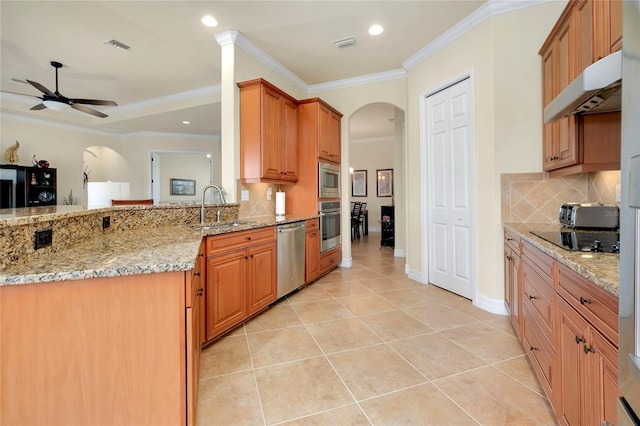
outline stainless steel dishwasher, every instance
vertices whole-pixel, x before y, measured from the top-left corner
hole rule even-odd
[[[305,280],[305,234],[306,228],[305,221],[299,221],[277,226],[277,298],[280,298],[295,290],[304,284]]]

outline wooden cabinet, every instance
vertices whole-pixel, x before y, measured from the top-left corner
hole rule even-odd
[[[558,311],[560,326],[561,380],[559,384],[559,418],[562,423],[568,425],[587,425],[616,424],[616,402],[619,395],[617,384],[617,347],[563,299],[559,298]]]
[[[57,200],[57,170],[53,168],[24,167],[17,170],[16,199],[16,207],[26,207],[56,205]]]
[[[617,299],[580,275],[552,258],[525,240],[521,244],[521,323],[522,329],[521,340],[534,370],[561,424],[568,425],[587,425],[616,424],[616,405],[619,394],[617,383],[618,341],[618,303]],[[514,290],[505,288],[506,303],[512,314],[516,305]],[[507,241],[514,233],[505,228],[505,256],[512,255],[514,248]],[[505,271],[505,286],[509,285],[510,275]],[[505,268],[509,268],[510,261],[505,259]]]
[[[304,119],[303,139],[312,146],[317,146],[316,158],[338,164],[340,164],[341,158],[341,122],[342,114],[337,111],[319,98],[314,98],[299,101],[299,108],[304,109],[304,115],[301,114],[301,120]]]
[[[240,90],[240,173],[242,182],[258,182],[291,183],[298,180],[298,124],[297,101],[286,93],[262,79],[257,79],[237,84]]]
[[[542,104],[543,108],[574,80],[588,65],[621,48],[622,40],[621,0],[570,0],[540,51],[542,66]],[[543,123],[543,170],[550,172],[551,177],[584,172],[607,170],[619,170],[619,126],[619,113],[611,113],[606,117],[597,117],[604,114],[565,117],[554,123]],[[598,136],[592,136],[593,129],[597,129]]]
[[[319,275],[323,275],[337,267],[341,261],[341,246],[338,247],[322,253],[320,253],[320,270]]]
[[[305,281],[308,283],[313,281],[320,276],[320,244],[319,223],[319,219],[311,219],[306,221],[305,264]]]
[[[190,274],[191,284],[186,295],[186,322],[187,371],[187,425],[196,425],[197,400],[199,379],[200,360],[201,348],[203,337],[204,329],[202,320],[204,319],[203,311],[204,291],[203,270],[203,245],[202,242],[197,256],[194,269]]]
[[[275,226],[254,230],[235,232],[218,236],[211,236],[206,239],[207,260],[206,277],[206,340],[210,341],[226,331],[241,323],[249,317],[276,300],[276,239]]]
[[[505,305],[513,325],[515,331],[518,336],[522,336],[521,325],[521,313],[522,309],[521,304],[521,244],[520,239],[510,232],[505,230],[504,258],[505,290]]]
[[[191,283],[185,271],[87,279],[58,282],[0,286],[2,309],[0,313],[0,333],[2,340],[0,347],[0,409],[3,424],[126,424],[149,425],[166,424],[183,425],[191,422],[187,411],[189,391],[193,386],[186,380],[197,380],[197,375],[192,363],[196,354],[191,352],[192,330],[188,318],[193,316],[193,301],[187,294]]]

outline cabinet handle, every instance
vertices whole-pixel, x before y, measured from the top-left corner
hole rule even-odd
[[[511,238],[508,238],[505,240],[509,241],[513,241],[515,239]]]
[[[199,288],[196,293],[196,296],[200,297],[203,296],[203,289],[201,288]]]
[[[201,275],[200,272],[197,272],[192,275],[197,276],[199,277]]]
[[[580,296],[579,300],[582,305],[589,304],[591,304],[592,303],[591,299],[588,299],[581,297]]]
[[[586,343],[586,339],[584,337],[580,337],[576,336],[575,337],[576,344],[580,344],[582,341],[582,343]]]
[[[534,351],[538,350],[538,348],[533,346],[530,346],[530,351]]]
[[[588,352],[595,353],[595,350],[592,348],[591,348],[586,345],[584,345],[583,348],[585,354],[586,354],[590,353]]]
[[[199,252],[198,257],[203,257],[204,255],[204,253],[200,253]]]
[[[507,254],[506,259],[510,261],[513,260],[513,257],[512,257],[508,255]]]
[[[250,236],[245,238],[248,240],[251,241],[251,237]]]
[[[536,296],[528,295],[529,300],[533,300],[538,298]]]

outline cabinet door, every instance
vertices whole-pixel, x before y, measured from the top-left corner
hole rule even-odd
[[[262,178],[280,179],[280,153],[279,151],[281,132],[280,128],[281,124],[281,110],[280,106],[281,98],[281,94],[267,87],[263,87],[262,108],[262,143],[261,150]]]
[[[555,79],[555,72],[556,66],[554,58],[556,52],[552,43],[546,51],[542,53],[542,80],[543,84],[542,103],[544,107],[552,100],[556,92],[557,77]],[[543,123],[543,169],[546,171],[552,169],[555,164],[555,157],[554,142],[557,132],[557,123]]]
[[[557,70],[557,74],[558,82],[556,96],[569,85],[577,75],[577,54],[578,50],[575,41],[575,28],[571,25],[572,20],[569,18],[559,32],[557,38],[557,54],[555,57],[558,63]],[[564,167],[576,163],[578,159],[577,152],[577,144],[576,121],[575,117],[571,116],[562,119],[558,121],[558,130],[554,156],[556,157],[554,168]]]
[[[330,155],[333,162],[340,163],[341,159],[341,116],[332,111],[331,113],[330,126]]]
[[[584,346],[588,339],[587,330],[588,326],[585,320],[580,316],[568,305],[560,299],[559,304],[559,331],[560,349],[559,347],[561,376],[559,383],[560,387],[559,408],[558,417],[566,425],[580,425],[585,424],[589,407],[585,407],[583,394],[586,388],[585,377],[585,368],[583,364]]]
[[[314,229],[306,232],[305,263],[306,268],[305,273],[306,283],[310,282],[314,280],[318,277],[320,270],[320,238],[318,229]]]
[[[514,297],[512,290],[513,273],[512,266],[512,250],[505,243],[504,250],[504,259],[505,293],[505,305],[510,316],[514,315],[513,314],[513,308],[512,308]]]
[[[282,136],[280,153],[282,166],[280,171],[284,180],[297,181],[298,177],[299,150],[298,145],[298,108],[296,103],[283,96],[282,102],[284,127],[282,132]]]
[[[609,25],[610,47],[610,53],[620,50],[622,46],[622,7],[623,3],[622,0],[609,0]]]
[[[207,258],[206,314],[207,318],[207,341],[211,339],[245,319],[246,315],[246,268],[247,260],[245,249],[229,253]]]
[[[576,44],[578,48],[578,57],[577,63],[579,71],[584,69],[593,63],[594,52],[593,33],[593,2],[590,0],[581,0],[576,3],[574,14],[575,13],[576,18],[573,23],[578,27],[575,33],[578,39]]]
[[[591,381],[589,387],[591,391],[591,400],[586,405],[591,407],[591,420],[588,424],[601,425],[606,423],[612,425],[617,424],[616,420],[617,410],[617,399],[620,395],[617,383],[618,375],[617,363],[618,359],[618,351],[614,345],[609,342],[605,337],[596,330],[592,328],[590,341],[591,345],[585,352],[585,356],[588,360],[590,373],[588,377]]]
[[[277,285],[276,276],[276,243],[272,242],[265,244],[252,247],[247,250],[248,260],[247,282],[248,302],[248,308],[247,315],[250,315],[269,305],[272,302],[276,300]]]
[[[521,315],[521,287],[520,283],[521,271],[520,273],[521,259],[515,252],[512,252],[511,269],[511,276],[512,274],[511,283],[512,306],[511,317],[514,328],[518,336],[521,336],[521,328],[522,324]]]
[[[332,112],[328,107],[321,103],[318,103],[318,157],[328,161],[333,161],[331,155],[332,151],[331,132],[331,118]]]

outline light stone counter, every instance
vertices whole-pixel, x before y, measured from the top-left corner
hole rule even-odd
[[[530,231],[558,231],[562,228],[558,224],[524,223],[503,223],[504,227],[516,234],[562,264],[581,275],[596,285],[617,298],[619,291],[619,255],[610,253],[596,253],[565,250],[550,243],[530,233]]]
[[[239,219],[244,223],[236,227],[224,228],[202,228],[198,225],[152,226],[102,233],[98,237],[50,252],[25,262],[13,262],[0,272],[0,285],[35,283],[142,274],[176,271],[187,271],[193,268],[200,243],[203,237],[276,225],[314,218],[318,216],[299,216],[289,215],[282,217],[270,215]],[[48,219],[53,221],[81,213],[73,211],[63,212],[52,212]],[[137,206],[122,208],[128,210],[138,210]],[[13,219],[23,221],[32,220],[26,217]],[[107,212],[113,212],[113,208],[108,208]]]

